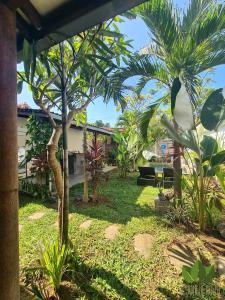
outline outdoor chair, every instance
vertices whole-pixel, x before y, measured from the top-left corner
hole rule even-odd
[[[163,187],[165,188],[169,188],[173,187],[174,183],[174,172],[173,168],[163,168],[163,179],[162,177],[163,183]]]
[[[138,167],[140,175],[137,179],[137,185],[146,186],[157,186],[157,183],[155,169],[152,167]]]

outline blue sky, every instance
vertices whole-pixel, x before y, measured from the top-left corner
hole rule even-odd
[[[123,34],[127,35],[128,38],[133,40],[134,51],[136,51],[148,43],[149,39],[148,31],[143,21],[139,19],[134,20],[127,20],[120,24],[120,29]],[[121,112],[117,112],[114,104],[112,101],[106,105],[100,97],[94,103],[89,105],[88,110],[88,122],[92,123],[97,120],[102,120],[105,122],[109,122],[111,126],[114,126]],[[211,86],[216,87],[223,87],[225,84],[224,76],[225,72],[225,65],[216,68],[213,77],[213,81]],[[18,95],[18,102],[27,102],[31,107],[35,107],[31,94],[25,86],[21,95]],[[180,0],[176,0],[175,3],[181,7],[188,1]],[[129,82],[135,85],[135,78]],[[19,69],[23,66],[19,65]]]

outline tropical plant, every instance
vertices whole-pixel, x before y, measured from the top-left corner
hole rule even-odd
[[[182,272],[182,276],[185,283],[190,284],[199,284],[203,283],[210,284],[214,278],[215,276],[215,270],[213,265],[206,266],[199,260],[198,259],[192,267],[184,266],[183,265]]]
[[[89,149],[86,154],[87,164],[87,171],[90,173],[92,181],[93,189],[93,200],[96,201],[98,200],[98,191],[99,185],[102,179],[103,171],[104,154],[102,145],[100,141],[96,141],[98,140],[93,138],[92,143],[89,147]]]
[[[18,86],[21,86],[20,82],[26,82],[29,86],[32,92],[34,101],[47,115],[52,127],[52,134],[48,143],[48,162],[54,176],[55,184],[58,196],[59,224],[59,242],[63,243],[68,241],[68,217],[69,195],[68,172],[68,143],[67,132],[75,116],[88,106],[88,104],[104,93],[106,79],[119,62],[123,55],[129,55],[127,48],[130,42],[125,40],[113,20],[109,20],[82,33],[41,53],[37,58],[35,54],[36,52],[35,45],[31,46],[25,39],[24,44],[23,52],[24,66],[24,72],[18,72]],[[57,159],[56,154],[61,135],[63,135],[63,177],[60,163]],[[57,109],[62,112],[62,122],[57,124],[52,113],[51,109]]]
[[[117,148],[116,153],[117,151],[116,157],[117,165],[119,169],[120,176],[123,178],[126,178],[127,176],[127,172],[129,171],[131,162],[129,155],[128,145],[129,143],[129,137],[128,132],[124,131],[125,132],[122,132],[118,130],[118,131],[115,132],[113,138],[114,140],[117,144]]]
[[[41,251],[41,256],[40,260],[41,268],[43,272],[47,277],[49,281],[49,283],[54,289],[56,293],[59,290],[62,277],[66,270],[65,261],[66,263],[67,252],[67,248],[65,244],[63,244],[61,248],[60,248],[58,243],[55,241],[50,243],[46,242],[43,243],[43,247]]]
[[[214,137],[207,135],[199,136],[198,131],[194,130],[184,130],[180,128],[175,129],[172,124],[165,115],[162,118],[162,123],[167,130],[169,136],[187,149],[187,153],[188,157],[191,161],[192,165],[190,169],[192,169],[193,182],[195,190],[195,198],[198,202],[194,204],[196,209],[201,230],[205,229],[206,222],[205,217],[205,211],[210,217],[210,208],[215,207],[222,208],[222,204],[220,202],[221,197],[210,196],[207,190],[209,186],[212,176],[216,176],[217,172],[219,175],[218,177],[221,182],[221,165],[225,163],[225,151],[220,149],[217,141]],[[217,136],[220,125],[225,121],[224,105],[225,101],[223,90],[220,89],[212,92],[204,104],[201,111],[200,116],[201,123],[205,129],[215,131]],[[191,158],[190,153],[191,149],[195,155]],[[223,184],[221,186],[223,189]]]
[[[124,82],[128,78],[139,75],[140,77],[137,86],[137,90],[142,90],[145,85],[151,80],[157,81],[160,85],[164,95],[151,103],[146,112],[142,129],[144,136],[147,137],[147,127],[151,118],[163,102],[171,102],[171,110],[175,119],[174,127],[178,125],[186,129],[190,129],[194,126],[192,105],[196,95],[197,88],[201,83],[201,78],[199,74],[215,66],[220,65],[225,63],[224,47],[223,46],[225,22],[225,6],[212,0],[191,0],[187,8],[182,11],[174,7],[171,0],[152,0],[144,3],[133,10],[133,17],[138,16],[144,21],[149,30],[152,39],[151,43],[128,61],[126,66],[116,73],[110,81],[111,89],[108,89],[108,97],[112,97],[115,99],[121,99],[129,88]],[[181,196],[181,189],[180,156],[179,145],[175,142],[174,146],[175,152],[174,166],[175,170],[175,182],[174,186],[176,195],[179,199]],[[169,96],[171,93],[171,101]]]

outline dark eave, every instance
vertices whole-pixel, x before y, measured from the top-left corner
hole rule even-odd
[[[44,7],[47,5],[41,0],[9,0],[5,1],[9,7],[17,10],[17,41],[18,59],[21,60],[21,51],[23,43],[23,39],[25,38],[29,41],[36,41],[38,51],[49,48],[50,46],[87,29],[91,27],[124,12],[141,3],[145,0],[57,0],[46,0],[49,7],[45,14]],[[53,8],[51,9],[51,1]]]

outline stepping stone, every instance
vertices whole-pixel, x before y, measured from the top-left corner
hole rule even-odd
[[[166,256],[168,256],[171,264],[175,267],[178,272],[181,272],[184,265],[187,266],[191,266],[193,265],[197,258],[196,256],[191,249],[187,245],[181,244],[174,244],[169,248],[168,248],[166,252]]]
[[[19,232],[21,232],[23,225],[19,224]]]
[[[45,213],[43,212],[39,212],[35,213],[29,216],[28,219],[33,220],[37,220],[41,218],[42,218]]]
[[[93,221],[91,220],[86,220],[88,221],[84,221],[80,226],[81,229],[88,229],[91,225]]]
[[[112,224],[114,225],[111,225],[105,229],[105,238],[109,240],[114,240],[118,233],[120,226],[116,224]]]
[[[223,275],[225,275],[225,257],[223,256],[218,256],[216,260],[216,265],[218,272],[220,276]]]
[[[143,234],[139,234],[134,237],[134,250],[138,252],[140,256],[142,256],[146,259],[148,259],[150,257],[151,251],[152,245],[153,247],[154,238],[152,235],[145,233]]]

